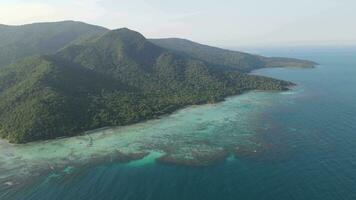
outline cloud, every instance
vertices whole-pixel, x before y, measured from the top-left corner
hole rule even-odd
[[[3,24],[15,25],[31,23],[36,22],[51,21],[70,20],[76,20],[81,21],[92,22],[105,14],[105,10],[98,6],[98,1],[66,1],[66,0],[59,3],[33,2],[27,2],[0,4],[0,23]]]
[[[0,23],[5,24],[20,24],[27,23],[42,19],[49,16],[54,15],[52,14],[56,11],[55,10],[52,6],[46,4],[38,3],[24,3],[20,4],[15,4],[1,5],[0,8]]]

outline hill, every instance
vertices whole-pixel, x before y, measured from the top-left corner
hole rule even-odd
[[[63,21],[59,22],[54,22],[38,23],[16,26],[0,25],[0,67],[10,64],[30,56],[55,53],[66,46],[75,43],[80,43],[83,41],[90,40],[103,34],[109,30],[103,27],[87,24],[82,22],[70,21]],[[242,72],[248,72],[254,69],[269,67],[286,67],[290,66],[303,67],[311,67],[317,64],[309,61],[286,58],[272,58],[259,56],[241,52],[222,49],[193,42],[188,40],[175,38],[169,38],[167,39],[153,39],[149,40],[156,45],[174,51],[178,54],[182,54],[202,61],[207,62],[226,69],[237,69]]]
[[[73,42],[87,39],[101,34],[107,31],[105,28],[74,21],[64,21],[60,22],[38,23],[17,26],[0,25],[0,67],[20,60],[29,56],[54,53],[65,46]]]
[[[290,58],[266,57],[235,51],[227,50],[219,48],[201,44],[191,41],[185,39],[173,38],[169,38],[165,39],[151,39],[150,41],[155,44],[162,47],[193,58],[220,66],[221,68],[238,70],[242,72],[249,72],[256,69],[270,67],[297,67],[308,68],[312,67],[316,65],[316,63],[310,61]]]
[[[147,119],[151,119],[187,105],[221,101],[227,96],[241,93],[245,91],[257,89],[266,90],[286,90],[292,83],[259,76],[249,75],[230,70],[222,70],[219,65],[169,50],[156,45],[137,32],[125,28],[106,32],[99,36],[73,43],[50,55],[30,57],[16,63],[0,68],[0,136],[14,143],[22,143],[65,136],[77,135],[84,131],[106,126],[124,125]]]

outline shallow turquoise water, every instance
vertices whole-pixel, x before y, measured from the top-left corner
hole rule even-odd
[[[156,200],[163,199],[284,199],[356,199],[356,50],[326,51],[322,50],[290,52],[261,52],[264,54],[299,57],[313,60],[321,64],[316,69],[266,69],[253,72],[296,82],[299,86],[292,91],[282,93],[254,92],[231,98],[220,104],[187,108],[167,117],[133,126],[102,131],[86,136],[50,142],[33,144],[19,147],[0,144],[0,199],[152,199]],[[180,164],[194,160],[203,161],[225,149],[229,150],[225,160],[217,159],[213,165],[202,167],[188,167]],[[142,159],[123,164],[112,159],[113,151],[123,153],[151,153]],[[168,154],[169,160],[177,161],[180,165],[154,162],[155,158]],[[96,158],[106,158],[98,162]]]

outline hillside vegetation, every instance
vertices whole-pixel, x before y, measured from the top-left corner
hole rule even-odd
[[[221,67],[221,68],[238,70],[242,72],[249,72],[256,69],[270,67],[296,67],[309,68],[314,67],[317,63],[310,61],[291,58],[267,57],[245,53],[243,52],[227,50],[219,48],[201,44],[184,39],[172,38],[165,39],[151,39],[150,41],[157,45],[184,55],[210,63],[214,64]]]

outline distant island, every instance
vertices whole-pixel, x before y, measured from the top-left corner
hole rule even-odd
[[[111,30],[101,27],[73,21],[62,21],[64,22],[40,23],[18,26],[0,25],[0,137],[14,143],[23,143],[60,137],[78,135],[85,131],[107,126],[117,126],[130,124],[160,116],[188,105],[218,102],[229,96],[252,90],[287,90],[294,83],[248,74],[252,70],[269,67],[312,67],[317,64],[311,61],[288,58],[271,58],[207,46],[183,39],[147,39],[139,33],[126,28]]]

